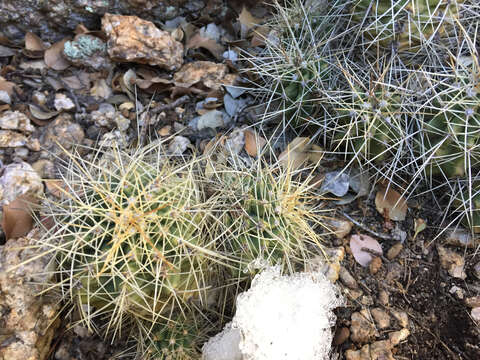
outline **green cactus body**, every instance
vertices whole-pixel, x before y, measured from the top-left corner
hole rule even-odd
[[[450,1],[440,0],[358,0],[353,3],[352,8],[352,18],[358,24],[363,23],[363,27],[362,31],[370,40],[372,44],[377,44],[383,47],[388,47],[393,43],[397,43],[399,51],[416,52],[421,44],[435,34],[441,36],[445,31],[444,27],[447,22],[453,22],[453,18],[458,17],[458,4],[462,4],[463,0],[454,0]]]
[[[354,157],[371,162],[380,163],[395,156],[397,152],[402,151],[402,146],[406,139],[406,135],[400,131],[406,128],[406,120],[401,108],[401,101],[399,95],[385,90],[375,91],[374,96],[356,89],[352,95],[352,101],[339,103],[336,109],[338,116],[336,126],[330,129],[334,148],[339,148]]]
[[[477,234],[480,233],[480,184],[477,180],[472,183],[468,184],[468,187],[464,191],[459,194],[454,194],[454,204],[456,212],[464,215],[461,218],[461,223],[472,231],[472,232]],[[468,188],[471,188],[471,194],[470,192]]]
[[[201,206],[203,197],[195,175],[194,163],[178,166],[170,165],[169,160],[158,155],[149,156],[142,152],[131,154],[118,154],[112,161],[101,166],[84,162],[82,170],[70,168],[71,182],[83,191],[70,197],[57,206],[54,219],[62,228],[54,237],[63,239],[58,251],[58,269],[63,284],[70,287],[66,292],[79,307],[87,306],[85,321],[88,326],[95,315],[111,318],[108,328],[120,328],[122,317],[140,318],[154,322],[159,315],[166,316],[173,310],[186,305],[190,299],[203,299],[207,279],[205,272],[213,244],[203,234],[207,208]]]
[[[425,160],[423,165],[427,172],[428,176],[450,178],[460,177],[473,170],[480,168],[480,93],[478,93],[478,75],[474,77],[475,69],[471,68],[467,71],[460,71],[455,83],[443,89],[433,101],[431,106],[427,109],[424,121],[424,126],[419,133],[420,138],[417,142],[419,156]]]
[[[319,237],[312,228],[316,222],[314,212],[309,205],[311,200],[307,191],[300,185],[291,180],[291,174],[279,169],[261,168],[257,164],[249,171],[220,171],[219,181],[216,185],[220,190],[218,202],[222,208],[218,211],[222,214],[221,221],[226,240],[226,253],[230,253],[242,266],[234,266],[235,271],[242,270],[246,271],[246,265],[255,263],[270,264],[281,264],[291,268],[297,261],[301,263],[310,252],[308,245],[320,249]]]

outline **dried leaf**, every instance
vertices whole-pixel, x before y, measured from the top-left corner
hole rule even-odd
[[[263,147],[267,142],[264,138],[260,136],[254,131],[249,130],[245,130],[244,132],[245,140],[245,144],[244,146],[245,150],[250,156],[255,157],[258,155],[258,151],[262,149]]]
[[[44,111],[38,107],[30,103],[29,108],[30,112],[34,118],[38,119],[39,120],[48,120],[52,118],[57,115],[58,115],[59,111]]]
[[[27,32],[25,36],[25,49],[29,51],[43,51],[45,50],[45,46],[43,42],[38,36],[31,32]]]
[[[171,34],[174,39],[180,42],[183,40],[184,36],[184,32],[181,27],[179,27],[175,29]]]
[[[239,14],[238,21],[240,22],[241,26],[241,38],[245,38],[249,30],[260,23],[261,19],[256,18],[252,16],[250,12],[243,6],[242,12]]]
[[[306,137],[297,137],[291,142],[283,152],[279,155],[278,160],[282,167],[291,169],[292,170],[296,170],[300,168],[308,159],[308,155],[307,151],[310,146],[309,144],[310,138]]]
[[[222,60],[224,51],[225,51],[225,47],[213,39],[201,36],[200,33],[196,33],[192,38],[191,37],[186,45],[186,49],[193,49],[202,48],[207,50],[213,55],[214,55],[217,60]]]
[[[2,227],[7,239],[17,238],[25,235],[32,229],[33,223],[33,219],[30,206],[36,203],[36,198],[30,195],[24,194],[19,196],[13,201],[8,204],[3,206],[3,210]]]
[[[65,42],[69,41],[70,39],[66,38],[54,44],[49,48],[45,51],[44,60],[46,65],[51,68],[58,71],[64,70],[68,68],[70,64],[63,56],[63,50]]]
[[[308,158],[311,163],[316,164],[317,164],[322,160],[324,152],[322,148],[320,146],[316,145],[312,145],[312,146],[309,152],[308,153]]]
[[[14,95],[13,94],[13,90],[15,86],[15,83],[7,81],[2,77],[0,75],[0,91],[4,91],[10,96]]]
[[[408,208],[406,199],[400,194],[396,191],[389,187],[390,188],[383,188],[377,192],[375,199],[375,204],[378,212],[384,216],[388,220],[401,221],[405,220]]]
[[[374,254],[382,255],[383,251],[378,241],[371,237],[366,235],[352,235],[350,238],[350,248],[355,259],[359,264],[365,267],[368,266],[371,261],[375,255],[363,250],[364,248],[371,250]]]

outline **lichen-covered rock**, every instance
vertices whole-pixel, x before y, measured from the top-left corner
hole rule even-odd
[[[109,38],[107,45],[107,50],[110,57],[115,61],[128,62],[132,62],[159,66],[168,70],[174,70],[180,68],[183,62],[183,45],[177,41],[168,32],[158,29],[152,22],[141,19],[136,16],[125,16],[106,13],[102,19],[102,28]]]
[[[82,24],[91,29],[98,29],[99,18],[107,12],[129,15],[135,15],[147,20],[160,22],[180,16],[190,15],[195,16],[201,16],[203,12],[211,16],[221,15],[221,11],[211,11],[211,8],[221,10],[224,2],[220,0],[124,0],[53,0],[43,1],[21,0],[1,0],[0,5],[0,30],[8,37],[13,40],[22,41],[26,32],[31,31],[40,36],[43,40],[54,41],[59,40],[67,35],[71,35],[77,25]]]
[[[65,42],[63,52],[63,54],[73,65],[90,67],[96,70],[108,69],[111,65],[107,52],[107,46],[100,38],[87,34],[83,34],[76,37],[75,40]]]
[[[1,341],[0,352],[0,360],[45,360],[49,352],[51,341],[60,320],[56,319],[58,308],[58,301],[48,296],[40,295],[42,288],[40,284],[45,284],[53,274],[53,271],[48,271],[50,257],[47,255],[22,265],[27,260],[33,258],[36,254],[32,247],[36,233],[35,229],[26,237],[8,241],[4,246],[0,246],[0,312],[2,316],[0,320],[0,337]]]
[[[43,186],[42,181],[37,172],[27,163],[22,162],[20,163],[14,163],[5,167],[3,174],[0,178],[0,204],[3,205],[7,204],[14,200],[21,195],[28,195],[37,196],[43,194]]]

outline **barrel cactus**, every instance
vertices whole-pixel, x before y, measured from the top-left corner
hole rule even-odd
[[[61,288],[65,297],[77,305],[83,321],[90,329],[103,322],[106,327],[102,333],[117,335],[126,325],[140,320],[154,323],[160,320],[168,320],[171,312],[185,309],[191,300],[203,301],[209,279],[205,270],[213,253],[212,244],[205,234],[205,222],[209,208],[203,205],[203,194],[196,177],[196,164],[194,160],[175,165],[161,152],[161,146],[156,145],[130,153],[116,150],[110,154],[87,161],[76,155],[71,155],[71,161],[65,176],[68,191],[63,191],[63,201],[51,203],[49,215],[55,223],[47,238],[42,240],[42,245],[49,247],[56,252],[57,268]]]

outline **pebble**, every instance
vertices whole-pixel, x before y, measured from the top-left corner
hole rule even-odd
[[[43,106],[45,105],[47,101],[47,97],[46,96],[43,92],[37,91],[35,91],[32,96],[32,100],[36,105]]]
[[[380,257],[376,256],[375,258],[374,256],[369,265],[369,270],[372,275],[375,275],[380,269],[382,265],[382,260]]]
[[[354,312],[351,317],[351,323],[350,330],[351,334],[350,337],[353,342],[363,344],[367,343],[375,338],[377,333],[374,324],[368,311],[363,309],[359,312]]]
[[[327,219],[327,223],[333,232],[333,233],[338,239],[342,239],[348,235],[351,232],[353,225],[350,221],[348,221],[340,219]]]
[[[389,340],[383,340],[381,341],[377,341],[371,344],[367,344],[363,346],[360,350],[347,350],[345,353],[346,360],[395,360],[391,351],[392,346]]]
[[[480,307],[476,307],[471,310],[471,316],[473,320],[479,323],[480,323]]]
[[[389,333],[389,337],[390,343],[394,346],[398,345],[401,341],[405,340],[410,334],[410,332],[408,329],[404,328],[403,329]]]
[[[474,271],[474,275],[479,279],[480,279],[480,261],[476,263],[473,270]]]
[[[389,295],[387,291],[383,289],[381,290],[380,290],[378,298],[380,304],[387,307],[388,305],[389,307]]]
[[[446,237],[445,239],[445,243],[451,245],[460,247],[464,248],[465,247],[473,248],[475,246],[475,242],[470,232],[461,228],[456,228],[448,232]]]
[[[103,135],[101,140],[100,141],[100,147],[107,147],[114,148],[119,147],[117,148],[123,149],[127,147],[128,145],[128,141],[125,134],[121,132],[118,130],[114,130]]]
[[[208,128],[212,128],[214,129],[218,127],[223,127],[225,124],[223,118],[223,114],[222,112],[217,110],[213,110],[206,113],[198,118],[197,127],[198,130],[200,130]]]
[[[392,315],[393,315],[399,324],[402,328],[406,328],[408,325],[408,315],[407,313],[403,311],[391,310]]]
[[[399,242],[398,242],[395,244],[388,250],[386,255],[387,259],[392,260],[397,257],[402,250],[403,248],[403,244]]]
[[[26,160],[29,154],[29,152],[28,148],[22,147],[18,147],[20,148],[15,148],[14,155],[16,157],[17,157],[22,160]]]
[[[312,272],[319,272],[325,276],[330,282],[334,283],[338,280],[339,276],[340,268],[340,263],[343,259],[345,255],[345,251],[344,247],[337,247],[335,248],[329,248],[325,249],[325,255],[319,255],[314,257],[307,265],[307,271]],[[328,261],[325,260],[328,259]]]
[[[340,268],[339,275],[341,281],[344,285],[353,290],[357,289],[358,288],[358,284],[354,277],[353,277],[345,267],[341,266]]]
[[[58,92],[55,96],[54,102],[54,106],[57,111],[69,111],[74,109],[75,105],[71,99],[64,94]]]
[[[154,66],[158,66],[170,70],[174,70],[179,69],[183,62],[183,44],[175,40],[169,32],[158,29],[152,22],[141,19],[136,16],[125,16],[106,13],[102,19],[102,29],[108,37],[107,47],[107,51],[111,59],[115,61],[126,62],[132,62]]]
[[[449,290],[450,295],[451,294],[455,294],[456,297],[461,300],[462,299],[464,298],[464,290],[459,287],[455,285]]]
[[[447,270],[450,275],[455,278],[466,279],[466,274],[464,270],[465,260],[464,262],[464,257],[456,252],[439,245],[437,249],[440,259],[440,263],[443,268]]]
[[[472,308],[479,307],[480,307],[480,295],[478,295],[476,296],[470,297],[465,299],[465,301],[466,305]]]
[[[82,143],[85,137],[83,129],[79,124],[72,122],[72,116],[67,113],[61,113],[56,119],[45,126],[40,128],[41,134],[39,138],[41,146],[50,153],[48,157],[57,156],[64,157],[64,151],[62,148],[69,150],[74,146]]]
[[[168,146],[168,152],[173,155],[182,155],[191,144],[190,140],[188,138],[181,136],[175,136]]]
[[[34,131],[35,127],[31,123],[29,118],[24,114],[18,111],[5,111],[0,117],[0,128],[6,130],[16,130],[22,132],[30,133]]]
[[[25,146],[27,144],[27,140],[26,136],[20,133],[14,131],[6,130],[0,130],[0,148],[19,147]]]
[[[333,344],[336,346],[343,344],[349,337],[350,335],[350,330],[346,327],[340,327],[336,332],[333,340]]]
[[[244,131],[240,129],[235,129],[229,136],[225,143],[225,147],[231,154],[235,154],[235,155],[239,154],[242,150],[245,144],[245,135]]]
[[[53,162],[47,159],[40,159],[35,162],[31,165],[33,169],[37,172],[41,179],[51,179],[55,178],[55,168]]]
[[[391,321],[390,317],[387,312],[383,310],[380,308],[372,308],[371,311],[372,316],[374,319],[376,324],[379,329],[384,329],[390,327],[390,323]]]
[[[196,84],[203,84],[204,86],[213,90],[219,90],[224,85],[232,82],[231,74],[228,74],[228,67],[224,64],[220,64],[208,61],[195,61],[184,65],[181,69],[174,74],[174,83],[178,86],[187,87],[187,88]]]
[[[23,162],[19,163],[13,163],[4,167],[3,174],[0,179],[0,197],[2,206],[16,199],[19,195],[27,194],[35,196],[40,196],[43,192],[43,187],[42,180],[34,169],[27,162]]]

